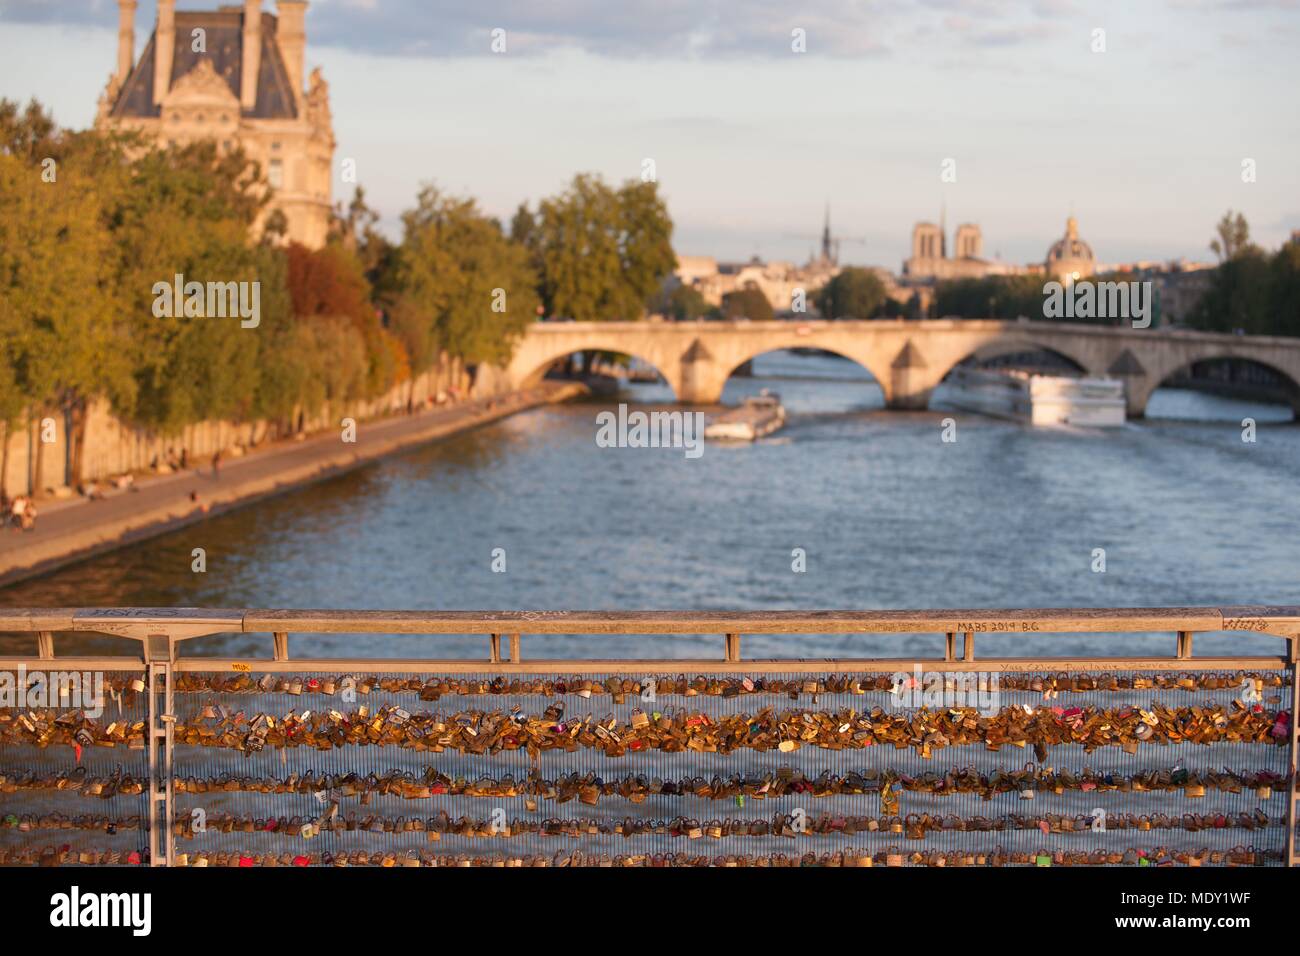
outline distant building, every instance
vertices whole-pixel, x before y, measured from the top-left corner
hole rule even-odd
[[[279,210],[286,218],[288,238],[315,249],[325,244],[330,218],[334,140],[327,85],[317,68],[304,86],[306,0],[277,0],[277,15],[261,12],[262,0],[245,0],[242,6],[223,6],[215,11],[175,11],[175,0],[158,0],[158,20],[138,63],[133,62],[135,0],[119,0],[118,66],[100,97],[96,127],[139,131],[160,145],[177,145],[208,138],[226,150],[239,146],[262,167],[272,191],[268,212]]]
[[[1023,270],[997,261],[983,258],[982,233],[979,225],[968,223],[959,225],[954,236],[955,255],[949,258],[944,227],[928,222],[920,222],[914,226],[912,240],[912,254],[902,265],[903,280],[910,284],[956,279],[979,278],[991,275],[1012,274]]]
[[[1089,277],[1096,272],[1096,262],[1094,254],[1090,246],[1079,238],[1077,220],[1072,216],[1067,219],[1065,236],[1050,247],[1047,253],[1044,266],[1045,272],[1048,277],[1067,285],[1076,280]]]
[[[803,290],[807,312],[815,314],[812,295],[839,272],[839,267],[822,259],[814,260],[802,267],[783,261],[764,262],[756,257],[745,263],[720,263],[711,257],[680,256],[678,266],[670,280],[670,288],[682,285],[691,286],[711,305],[720,306],[724,296],[751,286],[759,289],[777,314],[791,312],[797,291]]]

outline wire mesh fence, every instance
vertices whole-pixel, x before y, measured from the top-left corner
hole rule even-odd
[[[740,659],[741,632],[727,632],[721,661],[527,661],[512,635],[490,631],[489,661],[289,660],[287,631],[273,632],[274,658],[219,659],[183,656],[166,623],[137,617],[131,626],[144,654],[112,660],[98,700],[76,699],[65,675],[110,661],[53,658],[51,631],[46,656],[0,664],[15,670],[8,699],[0,676],[0,863],[18,865],[341,866],[1283,866],[1295,862],[1295,638],[1286,630],[1288,655],[1196,659],[1186,629],[1169,660],[974,660],[972,632],[949,632],[947,655],[933,661],[749,661]],[[339,628],[359,623],[339,611]]]

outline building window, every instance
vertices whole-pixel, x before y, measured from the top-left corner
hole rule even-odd
[[[283,188],[283,165],[281,160],[277,159],[273,159],[269,161],[268,177],[268,181],[271,187],[278,189]]]
[[[272,142],[271,147],[272,151],[279,151],[282,145],[278,142]]]

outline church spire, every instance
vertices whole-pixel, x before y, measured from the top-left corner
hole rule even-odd
[[[829,214],[829,201],[827,201],[825,207],[824,225],[822,237],[822,256],[825,261],[829,262],[833,262],[834,258],[832,254],[832,243]]]

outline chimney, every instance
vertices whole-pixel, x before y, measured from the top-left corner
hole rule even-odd
[[[243,109],[251,111],[255,108],[257,99],[258,76],[260,72],[261,46],[261,0],[245,0],[244,5],[242,44],[241,103]]]
[[[175,0],[158,0],[158,19],[155,35],[154,87],[153,98],[155,103],[160,103],[169,91],[173,62],[175,38]]]
[[[137,0],[118,0],[119,12],[119,29],[117,67],[117,79],[119,84],[125,82],[133,67],[134,45],[135,40],[134,31],[134,17],[137,6]]]
[[[305,0],[277,0],[277,13],[278,17],[277,36],[280,50],[284,60],[290,84],[297,102],[301,105],[304,92],[305,15],[308,4]]]

